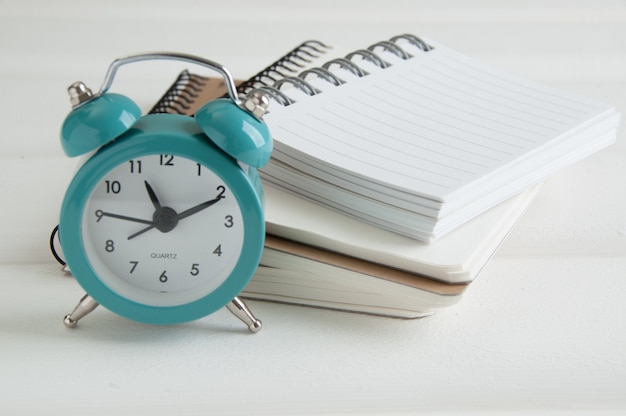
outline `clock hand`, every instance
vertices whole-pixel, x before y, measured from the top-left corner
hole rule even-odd
[[[127,239],[130,240],[152,229],[153,228],[155,228],[155,225],[150,225],[150,226],[143,229],[129,236]]]
[[[155,209],[158,210],[162,208],[161,204],[153,189],[147,181],[144,181],[146,189],[148,193],[150,199]]]
[[[216,198],[197,205],[182,212],[177,215],[176,218],[178,220],[188,217],[201,211],[213,205],[223,198],[223,196],[219,196]]]
[[[162,206],[155,192],[151,186],[146,180],[144,183],[150,199],[157,213],[163,210]],[[150,226],[143,229],[138,232],[133,234],[126,239],[130,240],[148,231],[157,226],[157,221],[147,222]]]
[[[147,220],[126,216],[112,213],[101,211],[103,210],[98,210],[94,213],[98,218],[97,222],[98,220],[99,222],[102,217],[108,217],[134,222],[145,224],[149,224],[153,226],[154,226],[154,221]]]

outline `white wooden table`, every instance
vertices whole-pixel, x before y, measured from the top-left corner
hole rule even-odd
[[[75,281],[61,273],[47,249],[48,234],[57,221],[60,201],[76,162],[63,157],[58,139],[60,124],[69,110],[65,88],[76,79],[98,86],[110,61],[119,56],[140,51],[171,50],[201,55],[227,65],[237,77],[246,77],[303,40],[312,38],[353,48],[405,32],[426,36],[518,75],[605,101],[626,110],[626,3],[614,1],[461,2],[372,1],[262,2],[121,1],[92,2],[4,1],[0,1],[0,114],[3,150],[0,159],[0,230],[0,411],[3,415],[102,414],[217,414],[221,415],[364,414],[486,414],[626,414],[626,135],[622,128],[616,145],[551,177],[522,220],[458,305],[421,320],[404,321],[251,301],[250,305],[266,325],[260,333],[252,336],[226,310],[185,325],[158,327],[127,321],[100,307],[75,330],[67,330],[60,321],[83,293]],[[165,65],[154,70],[127,71],[118,86],[147,110],[182,68]]]

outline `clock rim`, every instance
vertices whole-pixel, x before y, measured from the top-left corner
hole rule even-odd
[[[102,147],[85,161],[76,172],[66,192],[61,209],[59,238],[69,267],[79,284],[98,303],[117,314],[139,322],[158,324],[174,324],[198,319],[214,312],[227,304],[242,291],[253,275],[260,261],[265,237],[265,225],[262,203],[262,189],[255,169],[245,172],[235,160],[218,149],[199,128],[191,117],[172,114],[155,114],[142,117],[133,128],[114,141]],[[110,170],[131,159],[154,154],[169,154],[187,158],[209,167],[229,186],[241,210],[244,223],[244,238],[241,254],[230,276],[213,291],[199,299],[176,306],[158,306],[142,304],[127,298],[113,291],[98,278],[85,253],[82,231],[83,212],[92,193],[96,186]]]

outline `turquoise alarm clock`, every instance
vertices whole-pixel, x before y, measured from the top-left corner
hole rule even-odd
[[[250,280],[259,263],[265,240],[262,187],[256,169],[268,163],[272,149],[272,141],[267,127],[262,118],[268,103],[267,97],[257,93],[242,103],[238,99],[233,78],[224,66],[195,56],[173,53],[148,53],[117,59],[110,66],[100,91],[94,94],[82,83],[75,83],[68,89],[73,108],[62,125],[61,144],[68,157],[86,155],[68,186],[61,208],[59,227],[59,239],[68,267],[87,294],[63,321],[70,327],[100,304],[117,314],[136,321],[157,324],[174,324],[201,318],[225,306],[246,323],[253,332],[260,330],[260,322],[237,296]],[[200,65],[221,73],[230,97],[209,101],[192,117],[174,114],[153,114],[141,116],[139,106],[125,96],[108,92],[119,67],[129,63],[157,59],[172,59]]]

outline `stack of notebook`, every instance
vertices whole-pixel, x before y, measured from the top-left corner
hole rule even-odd
[[[266,190],[266,216],[268,235],[260,268],[242,295],[252,298],[399,317],[420,317],[457,302],[527,208],[541,183],[554,172],[613,143],[620,117],[613,107],[519,79],[438,44],[407,34],[341,55],[320,42],[307,41],[238,86],[242,95],[261,89],[273,100],[265,119],[273,135],[275,148],[270,163],[260,171]],[[152,111],[192,114],[199,105],[223,93],[219,81],[184,72]]]

